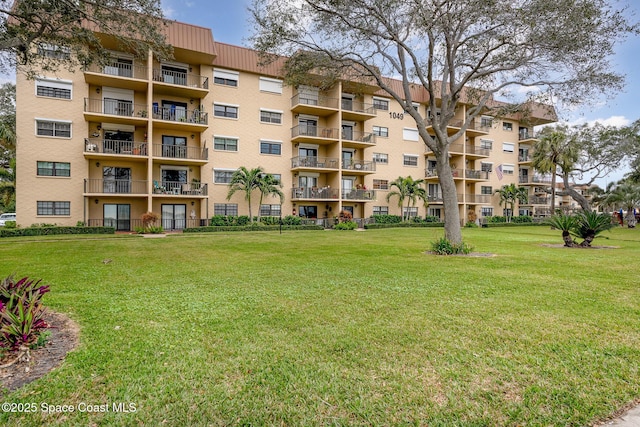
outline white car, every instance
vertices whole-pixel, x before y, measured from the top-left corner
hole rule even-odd
[[[0,214],[0,226],[5,226],[6,221],[16,221],[16,213],[3,213],[5,214]]]

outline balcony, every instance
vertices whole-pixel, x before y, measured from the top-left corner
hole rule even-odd
[[[463,155],[464,153],[464,145],[460,143],[451,143],[449,147],[449,154],[456,155]],[[429,147],[425,145],[425,155],[432,154],[433,152]]]
[[[301,187],[299,188],[292,188],[291,196],[292,200],[299,200],[303,199],[312,200],[335,200],[339,198],[339,193],[337,189],[333,189],[329,187],[317,188],[319,187]]]
[[[489,133],[491,126],[487,126],[486,121],[475,119],[469,123],[467,130],[467,136],[473,137],[486,135]]]
[[[162,182],[154,181],[153,184],[153,194],[155,195],[176,196],[203,197],[207,196],[208,192],[207,184],[197,182],[187,183],[183,182],[163,181]]]
[[[492,195],[490,194],[465,194],[465,199],[466,203],[471,204],[491,204],[491,199]]]
[[[114,140],[99,138],[85,138],[84,154],[86,158],[124,157],[132,157],[143,161],[148,154],[146,142],[139,142],[119,140]]]
[[[531,185],[538,184],[546,184],[550,185],[551,183],[551,177],[549,176],[519,176],[519,181],[517,181],[521,184],[527,184]]]
[[[342,200],[359,201],[372,201],[376,200],[376,195],[374,190],[352,189],[342,189]]]
[[[147,180],[138,180],[86,179],[84,181],[84,191],[85,195],[90,194],[115,196],[128,195],[147,195]]]
[[[518,160],[519,164],[524,164],[531,163],[532,161],[532,154],[528,153],[520,153],[518,157]]]
[[[338,111],[339,101],[337,98],[332,98],[320,95],[306,94],[296,94],[291,99],[291,109],[294,113],[301,114],[309,114],[319,116],[327,116],[335,113]]]
[[[438,173],[436,168],[430,168],[432,167],[425,169],[425,177],[429,179],[437,179],[438,177]],[[456,179],[461,179],[463,176],[463,170],[461,169],[452,168],[451,171],[452,176]]]
[[[181,71],[153,68],[154,93],[165,94],[183,97],[200,99],[205,97],[209,92],[208,88],[209,82],[208,77]]]
[[[488,180],[489,178],[489,172],[480,170],[469,169],[465,169],[465,178],[471,180],[477,180],[479,181],[484,180]]]
[[[376,142],[376,135],[370,132],[365,132],[357,131],[350,129],[343,129],[342,131],[343,147],[354,148],[365,148],[375,146]]]
[[[92,64],[85,69],[84,73],[85,81],[90,84],[98,86],[105,86],[121,88],[137,91],[146,91],[147,87],[148,71],[148,67],[140,65],[117,62],[110,63],[112,64],[102,66],[98,64]]]
[[[291,128],[291,141],[294,143],[309,142],[319,144],[329,144],[336,143],[340,136],[340,130],[336,128],[328,128],[306,125],[299,125]]]
[[[428,202],[430,203],[439,204],[443,203],[443,197],[442,193],[438,192],[439,193],[429,193],[428,196]],[[458,205],[459,204],[461,204],[463,199],[463,195],[461,194],[457,194]]]
[[[351,99],[342,99],[341,105],[342,109],[342,118],[346,120],[363,121],[377,117],[377,113],[375,109],[372,104],[364,103],[364,102]]]
[[[162,158],[164,162],[167,158],[168,159],[176,160],[176,162],[165,162],[166,163],[178,164],[185,163],[198,163],[205,164],[208,160],[208,149],[203,147],[195,146],[168,145],[162,144],[153,144],[153,154],[154,158]]]
[[[353,159],[349,161],[343,161],[342,168],[344,170],[355,172],[361,174],[365,174],[374,173],[376,170],[376,163],[372,161],[368,161],[358,160]]]
[[[520,129],[519,132],[518,138],[519,142],[534,142],[538,139],[534,136],[534,132],[528,129]]]
[[[174,106],[160,107],[157,103],[153,103],[153,120],[162,121],[161,127],[166,129],[183,130],[197,132],[202,132],[207,129],[208,121],[208,114],[197,109],[189,110],[190,109],[177,108]]]
[[[339,159],[335,158],[330,158],[311,156],[301,156],[297,157],[293,157],[291,160],[291,168],[294,169],[306,170],[321,169],[333,169],[337,170],[339,163]]]
[[[533,197],[529,197],[528,204],[537,205],[549,205],[551,200],[551,198],[550,197],[546,197],[532,196]]]
[[[147,125],[147,106],[143,104],[134,104],[133,102],[125,100],[104,99],[98,99],[84,98],[84,116],[87,121],[101,122],[106,121],[114,123],[143,126]]]
[[[476,158],[484,158],[489,157],[491,150],[486,148],[482,148],[478,146],[470,145],[466,145],[466,151],[467,157],[471,159]]]

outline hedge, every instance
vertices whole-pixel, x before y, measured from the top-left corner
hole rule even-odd
[[[486,223],[482,224],[482,228],[508,227],[512,227],[531,226],[538,226],[545,225],[549,225],[544,222],[527,222],[525,223]]]
[[[280,230],[280,225],[255,225],[253,226],[211,226],[187,228],[183,229],[183,233],[217,232],[236,231],[276,231]],[[324,230],[324,227],[319,225],[283,225],[281,230]]]
[[[11,237],[32,236],[55,235],[84,234],[115,234],[115,227],[88,227],[66,226],[53,226],[51,227],[32,227],[9,229],[0,229],[0,237]]]
[[[420,223],[406,222],[401,223],[392,223],[380,224],[376,223],[370,224],[365,224],[364,227],[366,229],[378,229],[389,228],[424,227],[444,227],[444,223],[440,222],[424,222]]]

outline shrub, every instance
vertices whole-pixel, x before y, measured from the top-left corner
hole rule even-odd
[[[302,219],[297,216],[289,215],[283,218],[283,225],[301,225],[302,223]]]
[[[562,231],[562,236],[566,246],[570,247],[579,245],[569,235],[579,238],[583,238],[583,242],[578,246],[591,246],[592,241],[602,233],[616,226],[611,222],[611,215],[603,213],[598,213],[594,211],[588,212],[583,211],[575,215],[558,214],[551,217],[545,223],[556,229]]]
[[[469,254],[473,249],[472,247],[462,242],[458,244],[454,244],[444,237],[440,238],[431,244],[432,250],[435,253],[439,255]]]
[[[485,218],[486,222],[491,223],[505,223],[507,222],[507,218],[503,216],[489,216]]]
[[[531,223],[533,222],[533,218],[530,216],[524,215],[520,215],[522,216],[515,216],[511,218],[511,222],[514,223],[522,224],[525,223]]]
[[[9,350],[13,351],[18,350],[23,346],[32,348],[42,343],[42,333],[50,326],[43,320],[44,308],[41,301],[44,294],[50,290],[49,285],[42,285],[40,280],[35,281],[25,277],[16,281],[12,275],[0,281],[0,346],[4,351]]]
[[[236,221],[236,225],[240,226],[244,226],[250,224],[251,221],[250,220],[249,216],[243,215],[245,216],[238,216]]]
[[[471,221],[468,221],[465,225],[466,228],[478,228],[478,226],[475,222]]]
[[[355,230],[357,227],[357,223],[354,221],[345,221],[337,224],[334,227],[335,230]]]
[[[346,211],[348,210],[344,210],[339,213],[340,222],[349,222],[351,221],[353,217],[351,213],[352,212]]]
[[[15,229],[17,228],[17,224],[16,221],[6,221],[5,223],[5,227],[8,229]]]
[[[39,226],[37,227],[32,227],[11,229],[4,229],[0,228],[0,237],[11,237],[34,236],[52,235],[73,234],[115,234],[115,227],[60,227],[56,226],[44,227]]]
[[[376,224],[395,224],[400,223],[402,222],[402,218],[400,216],[394,215],[371,215],[374,220]]]
[[[156,222],[159,218],[159,215],[155,213],[151,212],[146,212],[148,213],[144,213],[141,217],[141,220],[144,228],[147,229],[151,226],[154,226]]]
[[[267,225],[279,225],[280,223],[280,217],[271,216],[267,216],[265,217],[261,217],[260,219],[260,223]]]
[[[83,221],[77,221],[76,226],[77,227],[83,227],[85,226],[85,222]]]

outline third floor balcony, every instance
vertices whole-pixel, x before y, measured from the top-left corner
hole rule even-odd
[[[163,160],[173,160],[173,164],[189,163],[204,164],[208,162],[208,148],[198,146],[182,145],[158,144],[153,144],[153,156],[156,158],[162,158]]]

